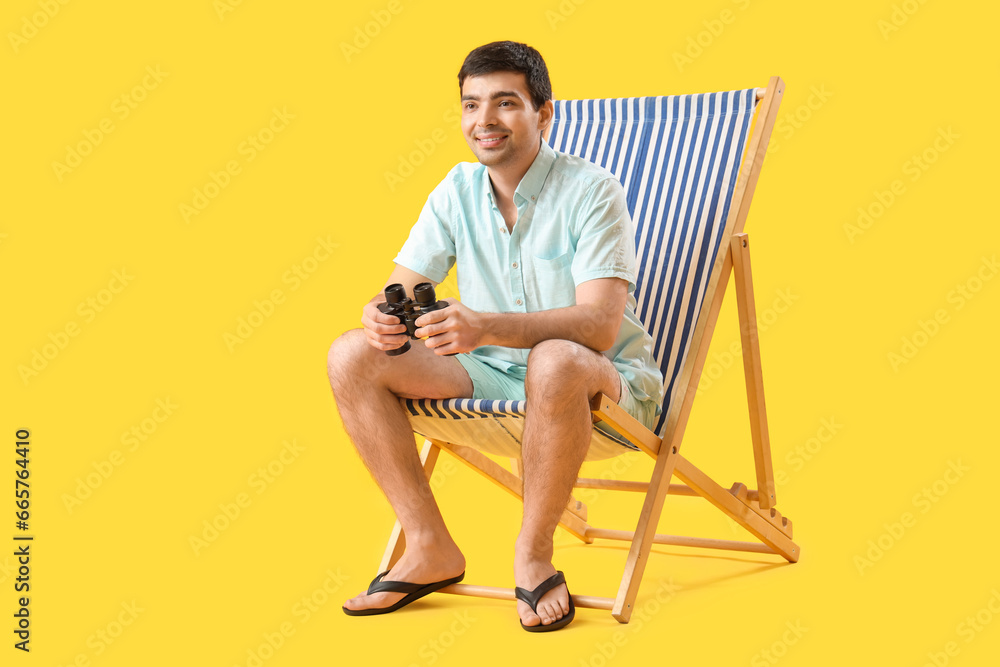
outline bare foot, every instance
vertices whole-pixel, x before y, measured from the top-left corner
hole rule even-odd
[[[465,571],[465,559],[456,544],[436,546],[424,548],[416,548],[409,545],[404,553],[383,579],[387,581],[397,581],[421,584],[427,584],[452,578]],[[405,593],[382,592],[369,595],[363,593],[345,602],[344,607],[351,610],[358,610],[388,607],[405,597]]]
[[[560,584],[542,596],[536,607],[537,613],[533,612],[528,604],[518,599],[517,605],[518,614],[524,626],[548,625],[559,620],[569,612],[569,594],[565,584]],[[539,557],[534,558],[519,555],[514,558],[515,586],[531,591],[557,572],[550,560]]]

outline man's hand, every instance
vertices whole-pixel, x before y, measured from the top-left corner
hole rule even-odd
[[[399,322],[398,318],[382,313],[376,306],[384,301],[381,295],[364,306],[362,316],[362,324],[369,344],[379,350],[386,351],[395,349],[400,347],[410,339],[406,334],[406,326]]]
[[[432,348],[436,355],[448,355],[471,351],[484,344],[485,333],[481,315],[465,306],[455,298],[443,299],[450,305],[446,308],[430,312],[418,318],[415,323],[418,327],[414,333],[421,338],[427,337],[425,343],[427,347]]]

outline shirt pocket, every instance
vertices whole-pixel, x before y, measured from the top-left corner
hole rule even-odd
[[[554,257],[533,256],[534,278],[532,302],[537,303],[540,310],[544,310],[575,305],[575,285],[572,273],[573,252],[570,250]]]
[[[535,264],[539,271],[550,272],[561,272],[570,267],[572,260],[572,251],[569,250],[557,256],[549,258],[538,256],[533,257]]]

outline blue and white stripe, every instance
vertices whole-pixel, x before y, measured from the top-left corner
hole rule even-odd
[[[459,445],[473,446],[482,451],[504,457],[519,458],[524,423],[526,400],[493,400],[457,398],[453,399],[400,399],[407,412],[414,431],[422,436]],[[586,460],[597,460],[609,458],[622,454],[623,449],[638,451],[636,447],[602,423],[605,430],[594,428]]]
[[[557,150],[583,157],[611,171],[622,183],[635,227],[638,274],[636,282],[637,314],[654,339],[654,353],[665,380],[664,407],[656,430],[661,436],[698,317],[719,248],[746,145],[755,106],[756,88],[737,91],[693,95],[556,102],[550,144]]]

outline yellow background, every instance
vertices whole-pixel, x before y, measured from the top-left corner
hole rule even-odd
[[[488,4],[419,1],[335,3],[233,1],[226,12],[210,0],[158,3],[9,0],[0,11],[4,147],[0,209],[2,487],[0,588],[3,665],[313,665],[614,664],[789,664],[987,665],[1000,647],[1000,575],[996,567],[997,330],[1000,284],[989,264],[1000,246],[995,207],[985,205],[996,175],[997,8],[972,2],[783,2],[627,3],[590,0]],[[792,567],[775,557],[655,547],[631,624],[621,627],[605,612],[582,610],[569,630],[546,636],[524,634],[509,603],[439,595],[389,617],[348,618],[337,607],[373,577],[394,518],[341,429],[325,374],[326,348],[339,333],[358,324],[361,306],[381,285],[427,194],[455,162],[473,159],[449,113],[457,106],[457,71],[468,50],[498,38],[528,42],[546,57],[556,96],[563,99],[705,92],[764,85],[779,74],[788,86],[746,229],[751,235],[768,413],[781,511],[793,520],[803,560]],[[683,451],[722,483],[753,480],[742,373],[726,351],[738,339],[733,293],[729,293],[706,366],[717,375],[696,400]],[[468,582],[509,587],[518,505],[444,456],[435,484],[446,518],[469,561]],[[13,649],[14,432],[31,429],[31,654]],[[560,531],[556,560],[575,593],[614,596],[626,551],[616,543],[581,547]],[[744,539],[730,521],[698,499],[669,498],[660,531]],[[640,508],[638,496],[590,503],[593,524],[628,529]],[[52,167],[103,125],[112,128],[68,174]],[[181,214],[214,175],[225,184],[196,216]],[[227,339],[255,310],[268,312],[239,344]],[[385,179],[403,161],[421,162],[393,189]],[[36,375],[21,376],[37,351],[52,357]],[[192,543],[213,520],[225,528],[197,549]],[[904,364],[892,361],[906,340],[921,344]],[[651,466],[636,457],[626,476],[639,479]],[[879,214],[857,235],[858,208]],[[250,161],[248,136],[270,141]],[[135,427],[146,440],[122,440]]]

